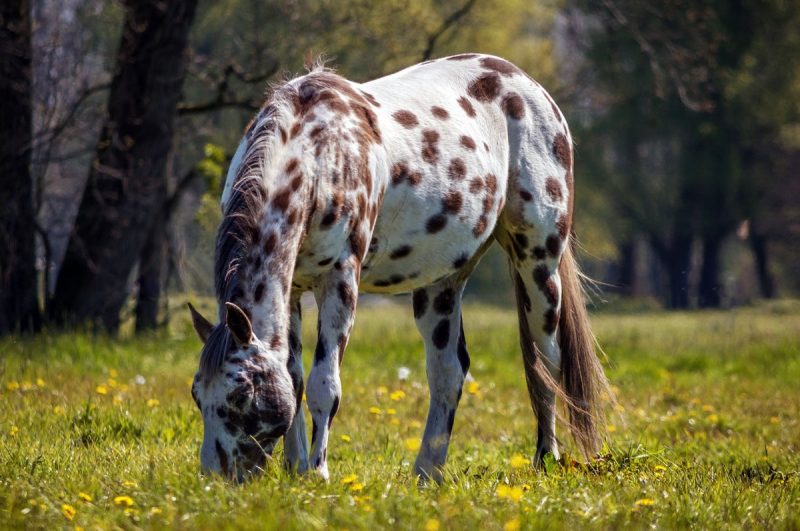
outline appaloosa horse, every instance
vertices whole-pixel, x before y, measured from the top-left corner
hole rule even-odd
[[[233,158],[222,197],[224,217],[217,238],[215,272],[220,324],[214,326],[192,309],[195,327],[205,344],[192,391],[204,421],[201,468],[239,479],[259,469],[283,435],[287,465],[301,471],[311,468],[327,478],[327,449],[332,421],[341,403],[340,367],[354,321],[358,291],[389,294],[413,292],[413,314],[425,344],[430,405],[415,473],[439,481],[469,361],[461,316],[461,297],[465,282],[487,248],[497,239],[509,258],[516,293],[521,345],[528,389],[538,423],[537,462],[547,451],[557,456],[555,397],[565,400],[574,437],[585,454],[597,446],[597,398],[607,384],[595,353],[570,240],[574,196],[572,142],[566,120],[546,91],[512,63],[489,55],[463,54],[419,64],[365,84],[353,83],[320,66],[275,88],[248,128]],[[300,294],[313,290],[319,308],[318,339],[305,391],[313,423],[310,456],[301,406],[304,388],[300,338]]]

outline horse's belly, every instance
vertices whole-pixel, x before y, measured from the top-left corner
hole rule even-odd
[[[496,207],[485,209],[486,204],[475,197],[464,194],[447,196],[447,192],[431,190],[425,195],[409,190],[395,190],[387,194],[377,220],[369,252],[362,268],[360,289],[367,292],[384,293],[403,293],[428,285],[438,280],[451,275],[465,266],[490,236],[496,221]]]

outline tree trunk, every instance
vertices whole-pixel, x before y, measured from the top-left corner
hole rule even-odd
[[[762,298],[771,299],[775,297],[775,290],[773,278],[768,266],[768,254],[767,239],[765,235],[755,232],[751,232],[750,242],[752,251],[754,255],[757,276]]]
[[[35,234],[36,220],[33,199],[33,183],[30,172],[32,130],[31,25],[30,4],[28,0],[7,0],[0,6],[0,195],[3,203],[0,207],[0,335],[17,331],[32,332],[40,328],[35,249]]]
[[[702,308],[715,308],[720,306],[721,296],[721,286],[719,280],[720,262],[719,258],[723,237],[722,235],[709,235],[704,238],[703,243],[703,251],[702,262],[698,292],[698,305]]]
[[[627,241],[618,245],[619,253],[620,257],[619,262],[619,268],[617,280],[618,290],[621,295],[630,296],[634,293],[634,289],[636,270],[636,260],[635,245],[634,241]]]
[[[108,117],[103,129],[50,307],[53,320],[58,323],[88,321],[100,323],[109,331],[116,331],[119,325],[120,311],[129,294],[129,279],[150,233],[166,193],[165,167],[172,140],[174,116],[185,74],[186,61],[185,50],[196,7],[197,0],[144,0],[127,2],[124,26],[108,103]]]
[[[165,257],[165,245],[166,227],[156,227],[151,233],[142,251],[139,263],[138,290],[135,314],[135,329],[137,333],[157,328],[159,305],[162,289],[163,268]]]
[[[690,237],[681,238],[675,238],[665,261],[667,268],[669,284],[669,306],[673,309],[684,309],[689,307],[689,275],[692,241]]]

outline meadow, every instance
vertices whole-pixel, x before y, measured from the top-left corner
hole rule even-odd
[[[419,486],[410,472],[428,406],[424,359],[408,306],[389,305],[362,306],[343,366],[343,398],[329,449],[330,481],[286,473],[281,466],[281,444],[262,477],[240,486],[198,474],[202,421],[189,393],[200,345],[183,310],[178,311],[168,330],[141,338],[126,334],[116,339],[79,332],[4,339],[0,348],[0,528],[160,528],[403,529],[650,528],[800,528],[800,305],[791,302],[712,312],[599,313],[591,319],[608,359],[604,360],[619,403],[608,411],[607,442],[599,455],[585,464],[562,427],[565,454],[559,463],[549,459],[540,471],[529,466],[537,432],[528,401],[517,340],[514,311],[467,304],[464,321],[474,380],[467,384],[457,416],[444,484]],[[315,314],[309,310],[303,318],[306,366],[313,355]],[[203,313],[215,314],[208,303]]]

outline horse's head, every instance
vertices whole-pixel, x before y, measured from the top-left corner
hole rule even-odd
[[[189,305],[195,329],[204,343],[199,369],[192,384],[192,395],[203,416],[204,432],[201,453],[201,466],[204,473],[219,473],[226,477],[241,480],[247,475],[260,471],[271,454],[278,439],[288,431],[296,411],[296,398],[292,380],[286,366],[286,360],[279,360],[275,354],[270,352],[253,333],[251,323],[244,311],[233,303],[226,303],[226,321],[214,326]]]

